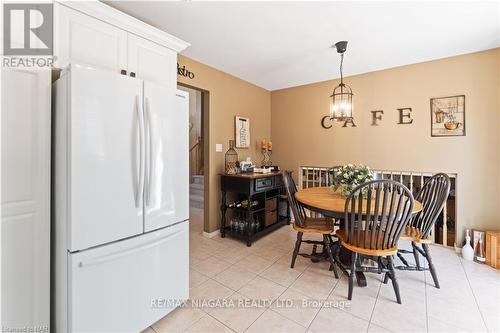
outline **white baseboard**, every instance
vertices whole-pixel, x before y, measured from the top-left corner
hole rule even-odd
[[[220,230],[215,230],[217,231],[210,232],[210,233],[203,231],[203,236],[209,238],[213,238],[219,235],[220,235]]]

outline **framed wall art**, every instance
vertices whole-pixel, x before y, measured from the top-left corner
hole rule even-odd
[[[455,96],[432,98],[430,99],[431,119],[431,136],[434,137],[459,136],[465,136],[466,133],[465,128],[465,95],[457,95]]]
[[[250,146],[250,119],[245,117],[237,116],[235,118],[235,134],[236,148],[249,148]]]

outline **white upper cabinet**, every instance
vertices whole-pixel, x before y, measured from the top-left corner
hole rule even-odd
[[[103,22],[97,19],[61,5],[55,5],[56,16],[55,33],[55,54],[57,57],[56,66],[60,68],[66,67],[70,62],[83,63],[119,72],[127,67],[127,32],[112,25]]]
[[[85,64],[126,74],[174,88],[176,84],[176,65],[177,53],[185,49],[189,44],[171,35],[144,23],[99,1],[56,1],[54,5],[55,23],[55,37],[54,54],[56,58],[55,66],[62,69],[72,62]]]
[[[131,73],[135,73],[136,76],[149,81],[171,86],[176,84],[176,65],[177,53],[169,48],[161,46],[155,43],[129,33],[128,38],[128,68]]]

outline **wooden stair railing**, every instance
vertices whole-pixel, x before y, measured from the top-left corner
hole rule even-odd
[[[202,153],[203,141],[201,137],[198,137],[197,141],[189,150],[190,172],[190,176],[197,175],[202,175],[203,173],[203,168]],[[190,162],[195,162],[193,163]]]

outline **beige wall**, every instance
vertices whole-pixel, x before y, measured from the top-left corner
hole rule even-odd
[[[327,166],[348,163],[364,163],[373,168],[415,171],[443,171],[458,174],[458,239],[462,239],[462,228],[467,227],[500,230],[499,204],[500,165],[499,160],[500,138],[499,134],[500,124],[499,86],[500,74],[500,49],[488,51],[406,66],[349,77],[345,81],[353,88],[356,128],[343,128],[337,123],[329,130],[320,127],[320,119],[329,112],[329,95],[338,81],[327,81],[271,92],[272,112],[271,130],[274,145],[273,158],[282,168],[297,171],[300,165]],[[430,136],[430,97],[466,94],[466,137],[434,138]],[[410,125],[397,125],[398,115],[396,108],[412,107],[414,123]],[[380,126],[371,126],[371,110],[385,110]]]
[[[269,91],[183,56],[178,56],[179,66],[184,66],[195,75],[194,80],[178,75],[178,81],[210,92],[209,102],[208,139],[206,147],[210,155],[205,164],[205,175],[207,188],[205,206],[209,208],[205,210],[205,231],[211,232],[217,230],[220,220],[220,188],[219,173],[223,172],[224,158],[225,152],[228,148],[228,140],[234,139],[234,117],[238,115],[250,118],[251,128],[251,140],[253,144],[250,149],[237,149],[240,160],[250,156],[255,162],[260,160],[257,142],[265,138],[270,138],[271,132],[271,96]],[[215,153],[215,143],[223,143],[223,153]]]

